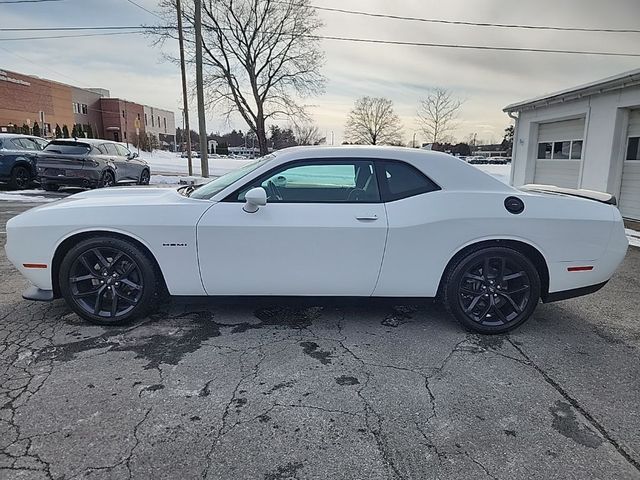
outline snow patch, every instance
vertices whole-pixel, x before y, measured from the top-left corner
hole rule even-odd
[[[484,164],[473,165],[473,166],[486,173],[496,178],[506,184],[510,183],[511,164],[504,165]]]
[[[22,191],[16,191],[16,193],[0,193],[0,201],[24,202],[25,203],[42,203],[55,201],[60,199],[58,198],[53,198],[45,197],[37,195],[24,195]],[[37,191],[35,192],[41,193],[41,191]]]
[[[174,173],[186,176],[188,175],[188,159],[181,157],[180,153],[161,151],[156,150],[152,152],[140,151],[140,158],[144,160],[150,165],[152,176],[158,176],[156,174]],[[244,159],[222,158],[208,158],[209,170],[210,176],[220,176],[242,167],[247,164],[255,160]],[[192,158],[194,176],[200,175],[201,171],[201,158]]]
[[[631,246],[640,247],[640,232],[630,229],[625,229],[625,232],[627,236],[629,243]]]

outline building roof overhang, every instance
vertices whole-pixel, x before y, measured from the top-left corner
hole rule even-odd
[[[503,111],[507,113],[531,110],[582,98],[640,85],[640,68],[593,82],[537,97],[524,101],[511,104],[503,108]]]

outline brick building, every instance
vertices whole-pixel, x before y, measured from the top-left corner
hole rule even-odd
[[[86,89],[32,76],[4,70],[0,70],[0,132],[21,130],[25,124],[31,130],[37,122],[42,137],[54,137],[56,125],[66,126],[70,133],[75,124],[81,125],[84,133],[90,136],[124,142],[137,146],[141,136],[148,134],[153,135],[161,148],[175,149],[175,120],[173,112],[156,108],[117,98],[111,98],[108,90],[98,88]]]

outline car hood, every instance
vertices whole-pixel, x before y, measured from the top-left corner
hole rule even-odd
[[[71,209],[93,207],[126,207],[160,205],[170,205],[187,201],[199,201],[182,196],[175,188],[156,188],[124,187],[122,188],[105,188],[90,190],[75,194],[61,200],[37,207],[33,210]]]

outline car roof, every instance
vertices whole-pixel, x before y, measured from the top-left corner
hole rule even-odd
[[[305,146],[291,147],[273,152],[275,157],[265,169],[292,161],[311,159],[325,159],[350,161],[356,158],[377,160],[399,160],[410,164],[422,172],[442,187],[452,190],[479,191],[504,191],[513,192],[513,188],[470,164],[451,155],[436,151],[415,148],[368,145],[344,145],[340,146]],[[262,173],[263,168],[255,171]]]
[[[19,134],[15,133],[0,133],[0,139],[25,138],[33,139],[34,138],[40,139],[45,141],[49,141],[48,139],[32,135]]]
[[[96,144],[109,143],[119,143],[108,140],[100,139],[78,138],[58,138],[51,140],[56,142],[77,143],[83,143],[92,145]]]

